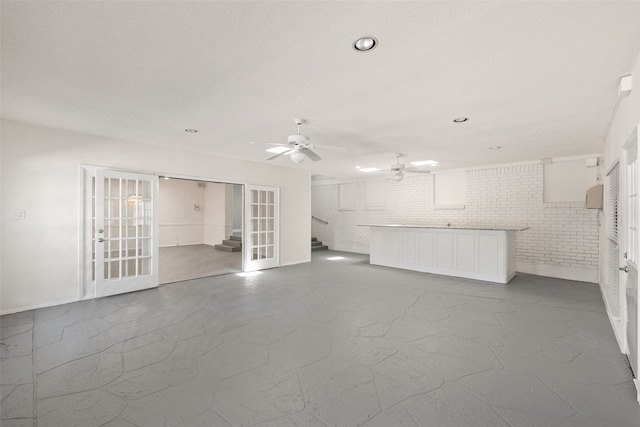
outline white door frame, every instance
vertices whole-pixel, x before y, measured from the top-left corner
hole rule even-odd
[[[621,232],[620,257],[619,261],[621,286],[624,291],[626,306],[625,326],[626,350],[635,374],[635,383],[640,396],[640,383],[638,379],[640,375],[640,345],[638,338],[638,333],[640,326],[638,300],[639,296],[638,269],[639,260],[638,247],[638,219],[640,207],[640,202],[637,196],[638,188],[638,182],[640,178],[638,156],[638,136],[640,132],[640,124],[634,130],[622,149],[622,174],[620,194],[621,210],[624,214],[621,218]],[[633,192],[635,198],[630,197]]]

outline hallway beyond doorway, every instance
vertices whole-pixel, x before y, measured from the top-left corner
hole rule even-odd
[[[190,245],[170,247],[163,247],[159,248],[159,285],[163,284],[194,279],[230,273],[242,272],[242,252],[225,252],[217,250],[213,246],[204,244],[198,244],[196,245]]]

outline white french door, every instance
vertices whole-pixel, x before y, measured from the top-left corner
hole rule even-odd
[[[245,223],[247,228],[244,240],[248,243],[245,247],[245,271],[252,271],[275,267],[279,266],[279,188],[248,185],[245,193],[246,219]]]
[[[629,360],[636,379],[640,376],[640,360],[639,323],[640,319],[639,304],[638,273],[638,266],[640,262],[640,230],[640,223],[639,218],[640,214],[639,181],[640,177],[638,159],[638,131],[636,130],[624,148],[623,154],[624,162],[624,208],[625,216],[622,222],[624,228],[623,251],[623,256],[620,263],[621,279],[626,290],[626,297],[628,318],[627,327],[627,339],[629,354]]]
[[[158,286],[158,260],[156,200],[158,181],[156,176],[108,170],[97,170],[94,182],[93,200],[92,237],[93,258],[92,266],[96,297],[106,296],[150,288]]]

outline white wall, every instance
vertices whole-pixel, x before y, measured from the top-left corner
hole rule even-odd
[[[544,202],[581,202],[585,200],[586,190],[596,184],[600,168],[596,167],[586,167],[586,159],[578,159],[559,162],[549,163],[544,165]]]
[[[159,184],[158,204],[159,224],[159,247],[201,244],[204,243],[205,193],[204,183],[186,180],[160,179]]]
[[[338,210],[338,184],[325,180],[315,181],[312,190],[312,215],[329,222],[327,226],[314,221],[312,225],[312,235],[319,238],[332,249],[363,253],[369,253],[369,228],[357,224],[394,224],[479,225],[485,226],[500,225],[529,226],[529,230],[517,233],[516,250],[517,271],[584,281],[597,282],[598,272],[598,243],[597,210],[586,210],[583,202],[543,203],[543,165],[531,163],[520,165],[471,170],[465,171],[465,205],[434,206],[434,175],[408,175],[400,183],[387,178],[387,193],[386,210],[367,210],[364,206],[365,181],[357,181],[356,208],[350,211]]]
[[[603,176],[616,163],[620,160],[623,147],[636,127],[640,124],[640,55],[636,60],[631,73],[633,77],[633,87],[631,93],[626,97],[619,100],[619,104],[611,124],[603,149]],[[600,238],[600,262],[603,267],[600,272],[600,286],[606,302],[609,315],[621,349],[624,347],[624,336],[626,332],[622,321],[611,314],[619,312],[610,304],[615,304],[619,291],[608,288],[607,279],[609,274],[607,261],[610,256],[605,227],[601,227]],[[624,210],[620,209],[619,214],[624,216]],[[624,289],[619,293],[624,297]],[[616,90],[612,86],[611,90]]]
[[[80,165],[84,164],[138,171],[223,181],[275,186],[281,188],[281,221],[288,226],[281,228],[281,249],[280,260],[282,265],[304,262],[310,260],[310,175],[305,171],[252,162],[240,161],[176,149],[163,148],[3,120],[1,124],[2,242],[2,259],[0,312],[5,313],[78,300],[80,296],[81,286],[79,270],[80,260]],[[14,220],[10,218],[14,209],[23,209],[27,212],[25,220]]]
[[[221,244],[223,239],[226,239],[226,225],[225,221],[226,215],[226,211],[231,209],[231,206],[227,204],[225,196],[227,184],[206,183],[204,190],[204,230],[203,243],[210,245]]]

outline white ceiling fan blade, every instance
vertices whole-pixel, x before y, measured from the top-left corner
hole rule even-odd
[[[301,152],[311,159],[313,161],[317,161],[321,160],[321,157],[314,152],[308,148],[307,149],[306,147],[301,149]]]
[[[287,155],[293,153],[294,151],[295,150],[291,150],[276,154],[273,156],[266,159],[267,161],[270,160],[274,159],[283,155]]]

